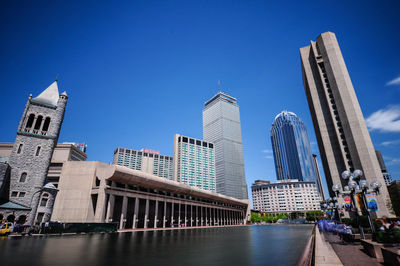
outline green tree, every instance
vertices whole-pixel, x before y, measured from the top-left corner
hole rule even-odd
[[[307,211],[306,214],[306,220],[309,221],[316,221],[321,217],[323,216],[322,212],[320,211]]]
[[[256,213],[255,212],[251,213],[250,221],[254,223],[255,222],[260,222],[261,220],[261,218],[260,213]]]

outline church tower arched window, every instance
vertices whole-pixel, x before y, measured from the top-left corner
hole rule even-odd
[[[34,120],[35,116],[34,114],[30,114],[28,118],[27,125],[26,123],[25,131],[29,132],[32,127]]]

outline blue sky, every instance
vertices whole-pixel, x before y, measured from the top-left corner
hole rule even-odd
[[[88,146],[88,159],[111,163],[114,149],[118,147],[153,149],[172,156],[173,134],[178,133],[202,139],[202,109],[205,102],[218,91],[218,79],[222,84],[222,90],[237,98],[240,106],[246,176],[249,187],[255,179],[276,180],[269,133],[274,117],[284,109],[294,112],[306,123],[314,152],[319,154],[302,82],[299,52],[299,48],[307,45],[322,32],[331,31],[336,33],[364,115],[367,119],[375,149],[381,150],[389,170],[394,178],[400,178],[400,51],[400,41],[398,12],[400,5],[398,1],[300,1],[273,3],[266,1],[134,1],[121,2],[81,1],[9,1],[1,3],[0,22],[2,26],[0,48],[0,107],[3,115],[0,121],[0,142],[13,142],[20,117],[29,94],[36,96],[54,81],[58,74],[60,92],[66,90],[70,96],[59,142],[86,142]]]

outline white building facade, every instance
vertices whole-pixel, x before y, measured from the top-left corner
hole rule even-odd
[[[116,164],[121,166],[125,166],[132,169],[141,171],[157,176],[166,178],[172,181],[173,177],[173,158],[170,156],[162,155],[157,151],[146,149],[137,150],[122,148],[117,148],[114,152],[113,164]]]
[[[281,213],[302,212],[320,210],[320,197],[314,182],[299,181],[295,179],[278,181],[276,183],[271,183],[268,181],[260,180],[256,180],[252,187],[253,209],[268,213]]]
[[[216,182],[215,159],[214,144],[212,143],[201,140],[175,134],[174,137],[174,180],[182,183],[216,193]]]

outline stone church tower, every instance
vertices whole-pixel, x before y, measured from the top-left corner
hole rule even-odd
[[[9,164],[11,168],[9,200],[15,203],[26,207],[30,209],[27,218],[28,224],[32,225],[35,221],[42,222],[49,221],[54,200],[55,195],[52,191],[53,186],[50,184],[45,184],[47,175],[54,149],[57,143],[68,97],[65,92],[60,95],[58,90],[57,81],[55,81],[45,90],[38,96],[34,99],[30,94],[17,130],[17,135],[12,152],[9,159]],[[38,207],[43,211],[38,212]]]

